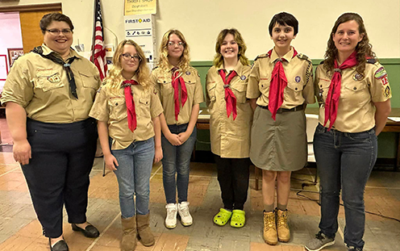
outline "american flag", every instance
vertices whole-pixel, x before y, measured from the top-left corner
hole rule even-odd
[[[107,71],[107,66],[105,57],[106,53],[104,46],[104,41],[103,26],[101,10],[100,0],[95,0],[95,5],[94,34],[93,39],[92,52],[91,61],[95,64],[99,71],[101,80],[102,80],[106,77]]]

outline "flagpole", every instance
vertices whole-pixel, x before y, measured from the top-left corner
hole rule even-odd
[[[91,51],[91,55],[90,59],[94,64],[94,52],[96,32],[96,13],[97,1],[99,0],[94,0],[94,15],[93,32],[92,42]]]

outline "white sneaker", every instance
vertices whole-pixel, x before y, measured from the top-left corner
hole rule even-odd
[[[166,205],[167,213],[167,215],[165,221],[165,226],[170,229],[174,228],[176,227],[177,217],[177,204],[171,203]]]
[[[193,221],[192,217],[189,211],[189,202],[184,201],[184,202],[178,204],[178,208],[179,216],[180,216],[182,225],[187,226],[191,226]]]

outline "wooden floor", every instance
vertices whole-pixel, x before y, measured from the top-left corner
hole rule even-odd
[[[306,168],[292,174],[292,189],[288,209],[292,237],[289,243],[272,246],[265,244],[262,238],[262,193],[254,189],[253,172],[251,176],[249,194],[245,208],[247,219],[245,227],[236,229],[229,226],[219,227],[213,224],[212,219],[222,205],[214,163],[192,163],[189,188],[190,209],[194,220],[192,227],[183,227],[180,223],[174,230],[169,230],[164,227],[165,207],[165,199],[162,181],[162,166],[154,166],[152,171],[150,207],[151,211],[151,227],[156,237],[156,244],[152,247],[144,247],[139,244],[136,250],[177,251],[214,251],[218,250],[239,251],[276,250],[282,251],[303,250],[303,245],[318,232],[319,208],[317,203],[301,196],[305,196],[318,201],[318,194],[306,191],[319,191],[316,185],[305,187],[305,191],[297,195],[297,189],[301,189],[303,184],[312,182],[316,168]],[[19,166],[13,159],[11,152],[0,152],[0,251],[40,251],[49,250],[47,239],[41,235],[42,231],[33,209],[24,177]],[[64,211],[64,236],[71,251],[90,250],[97,251],[118,250],[121,231],[117,181],[113,172],[102,177],[102,159],[97,158],[91,174],[91,182],[89,193],[88,220],[100,230],[101,234],[97,239],[89,239],[78,233],[72,231]],[[400,173],[374,171],[367,185],[365,196],[366,210],[378,214],[400,219]],[[400,223],[395,221],[367,213],[364,239],[366,243],[364,251],[400,250]],[[339,227],[335,245],[325,250],[346,250],[343,241],[344,223],[344,212],[341,206],[339,217]],[[4,119],[0,119],[2,143],[12,143]]]

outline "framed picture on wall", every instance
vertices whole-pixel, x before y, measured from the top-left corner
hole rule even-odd
[[[23,49],[24,48],[8,48],[7,51],[8,49],[8,53],[9,63],[10,67],[11,67],[14,61],[19,57],[24,54]]]

